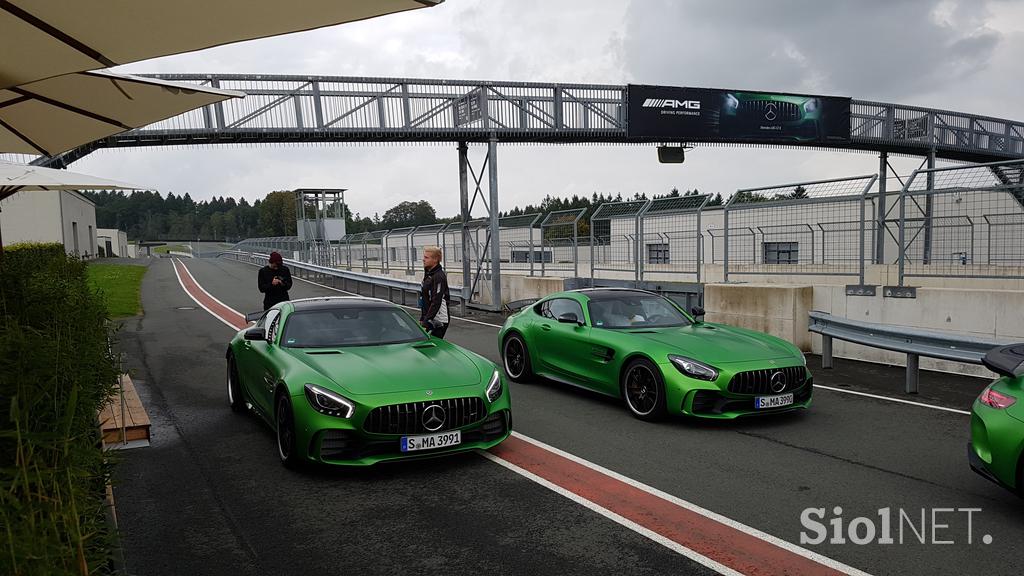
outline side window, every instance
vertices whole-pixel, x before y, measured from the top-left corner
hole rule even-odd
[[[550,301],[545,301],[533,307],[535,313],[541,316],[545,317],[549,317],[549,311]]]
[[[275,343],[277,330],[279,326],[280,320],[280,314],[275,312],[274,317],[270,324],[270,327],[267,332],[268,342]]]
[[[582,308],[578,302],[574,300],[565,298],[559,298],[549,301],[549,318],[556,319],[567,313],[573,313],[582,322],[584,318]]]

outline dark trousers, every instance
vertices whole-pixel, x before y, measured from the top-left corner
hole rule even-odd
[[[438,338],[443,339],[446,332],[448,328],[449,324],[444,324],[442,325],[438,325],[428,331],[430,335]]]

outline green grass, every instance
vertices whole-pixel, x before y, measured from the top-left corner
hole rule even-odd
[[[173,245],[167,245],[154,247],[152,250],[154,253],[158,253],[165,254],[171,251],[180,252],[187,252],[188,248],[184,245],[177,244]]]
[[[94,263],[89,263],[87,270],[87,278],[90,287],[102,291],[111,318],[117,318],[138,315],[141,311],[141,281],[147,269],[147,266]]]

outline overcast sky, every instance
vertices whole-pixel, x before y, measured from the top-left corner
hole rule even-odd
[[[448,0],[440,6],[326,29],[250,42],[124,66],[117,70],[135,73],[245,73],[376,76],[617,84],[638,83],[815,93],[924,106],[1023,120],[1021,58],[1024,53],[1024,1],[849,0],[845,1],[782,0],[765,2],[742,0]],[[221,194],[256,200],[271,190],[304,187],[347,187],[349,207],[368,216],[406,200],[428,199],[443,217],[458,212],[457,153],[453,144],[424,146],[228,146],[103,150],[75,163],[74,170],[143,184],[202,200]],[[867,154],[728,148],[694,150],[683,165],[659,165],[654,148],[614,146],[499,146],[500,209],[541,200],[545,195],[663,193],[675,187],[728,194],[737,188],[876,172],[877,156]],[[893,161],[898,169],[910,172],[921,160],[900,158]]]

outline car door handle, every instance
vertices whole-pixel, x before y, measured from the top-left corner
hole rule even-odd
[[[551,326],[548,324],[542,324],[541,327],[544,331],[549,331],[551,330]]]

